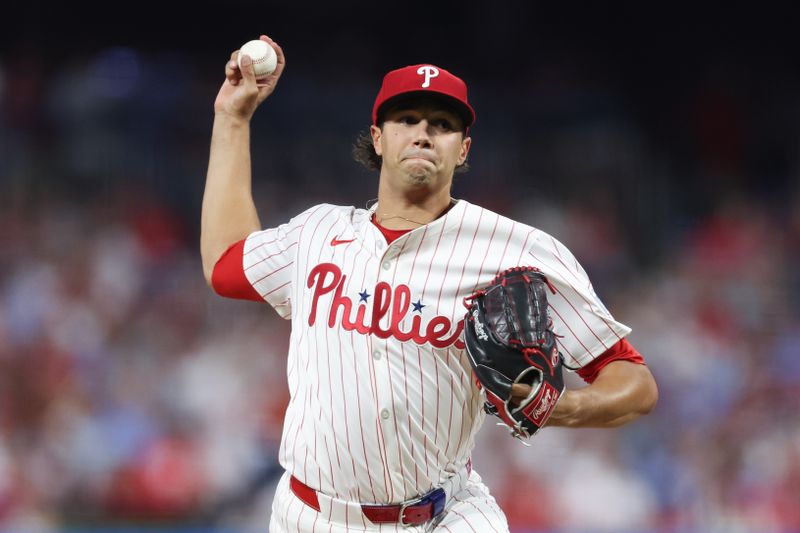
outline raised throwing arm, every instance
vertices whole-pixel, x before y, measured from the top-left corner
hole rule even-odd
[[[273,46],[277,55],[277,66],[274,72],[257,83],[250,58],[243,58],[241,71],[237,64],[238,50],[233,52],[225,67],[225,79],[214,103],[215,115],[211,140],[209,163],[202,205],[200,247],[205,280],[210,284],[214,265],[229,246],[261,228],[251,191],[250,120],[258,106],[273,92],[285,66],[285,58],[280,46],[264,34],[259,38]]]

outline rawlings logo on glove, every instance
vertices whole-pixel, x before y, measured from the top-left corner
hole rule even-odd
[[[563,359],[557,348],[556,339],[548,314],[547,291],[556,292],[545,276],[533,267],[516,267],[502,272],[484,289],[465,299],[465,304],[468,308],[464,321],[464,335],[466,348],[476,381],[486,394],[485,411],[498,417],[508,426],[515,437],[530,437],[544,426],[564,390]],[[513,384],[524,384],[531,387],[531,392],[517,405],[510,402]]]

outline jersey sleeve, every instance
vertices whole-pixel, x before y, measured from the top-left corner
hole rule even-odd
[[[606,352],[631,332],[629,327],[615,320],[595,292],[585,271],[571,252],[560,242],[545,232],[537,231],[533,244],[528,250],[530,264],[540,269],[556,288],[557,294],[548,294],[549,309],[554,331],[559,336],[558,340],[559,348],[564,356],[566,364],[571,369],[581,368]]]
[[[230,246],[215,264],[212,275],[212,288],[221,296],[236,299],[240,299],[264,302],[263,298],[252,286],[244,273],[243,266],[243,252],[245,240],[241,240]]]
[[[245,239],[242,264],[245,276],[257,293],[273,307],[284,318],[291,318],[291,299],[295,269],[294,268],[299,242],[305,222],[308,218],[309,210],[281,225],[252,233]]]
[[[594,382],[604,368],[609,364],[615,361],[627,361],[636,364],[646,365],[644,359],[641,355],[626,339],[622,339],[608,350],[584,366],[577,370],[577,374],[586,382],[590,384]]]

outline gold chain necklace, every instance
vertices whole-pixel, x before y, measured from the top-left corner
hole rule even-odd
[[[397,218],[422,226],[430,222],[421,222],[406,218],[400,215],[392,214],[384,214],[380,219],[376,209],[375,215],[375,219],[376,223],[382,225],[385,221]],[[456,201],[455,199],[451,197],[448,206],[431,221],[438,219],[448,211],[455,205]],[[370,207],[370,202],[378,200],[376,199],[367,202],[366,208],[369,209]]]
[[[420,226],[427,224],[427,223],[420,222],[413,220],[407,218],[399,215],[395,215],[389,214],[385,215],[381,218],[378,218],[378,214],[376,212],[376,222],[382,226],[385,221],[397,218],[416,224]]]

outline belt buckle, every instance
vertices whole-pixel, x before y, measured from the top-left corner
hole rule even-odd
[[[402,526],[406,526],[419,525],[438,516],[444,510],[446,499],[446,494],[443,488],[437,488],[422,496],[415,499],[404,502],[401,506],[399,514],[399,520]],[[405,515],[407,508],[427,504],[432,503],[432,509],[430,517],[425,520],[416,522],[406,522]]]

